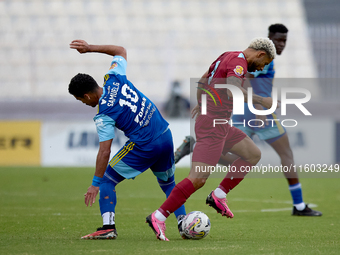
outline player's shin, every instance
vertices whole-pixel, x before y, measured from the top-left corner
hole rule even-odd
[[[109,225],[114,226],[115,224],[115,211],[116,201],[117,203],[116,197],[115,186],[113,182],[106,182],[104,181],[100,186],[100,197],[99,202],[101,214],[103,218],[103,225]]]
[[[166,195],[167,199],[176,185],[174,177],[174,175],[171,177],[166,181],[160,180],[162,179],[157,178],[159,185],[163,191]],[[178,221],[182,219],[186,213],[184,205],[183,205],[178,208],[178,209],[174,211],[174,213]],[[159,215],[158,212],[156,215],[156,218],[158,214],[160,217],[157,218],[163,218]]]
[[[186,201],[195,191],[195,189],[192,183],[189,179],[186,178],[183,180],[174,187],[171,193],[164,203],[161,206],[158,210],[162,215],[166,218],[172,213],[182,206]],[[163,220],[164,222],[164,217]],[[158,219],[161,220],[163,219]]]
[[[231,165],[227,174],[225,178],[223,179],[218,188],[219,190],[215,191],[215,195],[220,197],[222,193],[223,196],[223,192],[226,194],[235,187],[243,180],[245,176],[251,169],[253,165],[246,161],[240,158],[236,160],[235,160],[232,165]]]

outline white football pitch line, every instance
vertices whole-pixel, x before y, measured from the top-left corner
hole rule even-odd
[[[291,207],[276,208],[265,209],[255,210],[231,210],[235,213],[239,213],[260,212],[275,212],[286,211],[290,211],[292,210],[292,201],[272,200],[274,199],[266,200],[253,199],[237,198],[233,198],[235,199],[230,199],[230,201],[245,202],[265,203],[276,204],[287,204],[291,205]],[[28,214],[27,216],[47,215],[60,216],[74,215],[76,214],[70,213],[51,213],[53,214],[47,213],[42,213],[36,214],[32,213],[34,214]],[[316,204],[310,203],[307,205],[311,208],[314,208],[319,206]],[[77,213],[76,215],[89,215],[88,213]],[[125,214],[134,214],[134,212],[125,212]],[[147,208],[143,208],[144,212],[149,210]],[[92,213],[91,215],[99,215],[99,213]],[[51,210],[51,208],[45,208],[45,210]],[[4,216],[5,215],[0,215],[0,216]],[[13,215],[11,216],[15,216],[17,215]]]
[[[288,204],[292,205],[292,201],[288,201],[272,200],[266,200],[250,199],[238,198],[234,198],[236,199],[232,199],[232,201],[251,202],[262,203],[281,204]],[[287,211],[291,211],[292,209],[292,207],[286,207],[282,208],[275,208],[265,209],[261,209],[260,212],[273,212]],[[258,210],[233,210],[233,212],[241,213],[242,212],[259,212]],[[319,205],[315,204],[310,203],[307,205],[311,208],[314,208],[318,206]]]

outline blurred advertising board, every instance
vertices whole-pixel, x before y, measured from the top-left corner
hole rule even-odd
[[[8,166],[9,165],[27,166],[40,165],[40,136],[41,122],[37,121],[0,121],[0,165]]]

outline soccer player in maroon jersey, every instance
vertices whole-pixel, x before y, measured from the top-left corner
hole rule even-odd
[[[242,125],[243,119],[247,122],[252,119],[257,119],[261,120],[265,123],[266,119],[277,119],[275,112],[269,115],[255,115],[249,111],[247,104],[245,104],[245,115],[233,115],[232,120],[234,126],[240,129],[252,138],[255,133],[258,136],[260,140],[265,141],[276,151],[280,158],[282,166],[286,166],[289,167],[294,165],[294,159],[292,150],[290,146],[288,136],[284,127],[278,122],[269,123],[260,128],[247,125]],[[321,212],[312,209],[303,201],[302,190],[298,175],[295,171],[285,171],[284,174],[288,182],[291,195],[293,202],[293,206],[292,215],[301,216],[322,216]],[[245,84],[245,86],[252,86],[253,90],[253,93],[263,96],[268,96],[272,95],[273,81],[275,75],[274,60],[261,71],[251,72],[246,73],[246,78],[254,78],[251,83]],[[286,45],[288,30],[285,25],[276,23],[269,26],[268,31],[268,38],[272,40],[276,48],[276,54],[281,55]],[[181,146],[175,151],[175,164],[182,158],[191,153],[196,140],[191,136],[186,136]],[[238,158],[238,156],[228,153],[220,157],[219,164],[226,166],[232,165],[230,164]],[[263,110],[263,107],[258,105],[254,105],[255,108],[259,110]],[[195,108],[194,116],[200,110]]]
[[[230,218],[234,216],[226,204],[226,194],[242,181],[247,171],[243,171],[257,164],[261,157],[261,152],[251,139],[244,133],[240,130],[227,124],[219,125],[215,125],[214,119],[229,119],[233,109],[233,95],[229,90],[218,88],[215,89],[215,84],[230,84],[239,88],[242,92],[244,97],[244,101],[247,102],[247,91],[242,87],[246,73],[261,70],[275,58],[276,50],[272,41],[267,38],[256,38],[251,41],[249,47],[243,51],[226,52],[217,58],[211,65],[208,70],[199,81],[198,86],[211,92],[215,91],[219,95],[221,104],[216,106],[212,98],[207,97],[207,114],[197,116],[195,124],[195,130],[197,141],[193,153],[191,170],[188,177],[183,180],[175,186],[170,195],[158,210],[149,215],[146,220],[149,225],[160,240],[168,241],[165,235],[165,220],[169,215],[186,202],[186,201],[193,193],[204,185],[210,174],[209,167],[216,166],[221,155],[231,152],[241,157],[234,161],[231,167],[237,171],[229,171],[218,187],[208,195],[206,202],[215,209],[219,213]],[[272,105],[272,98],[252,95],[253,103],[259,104],[269,109]],[[200,107],[202,90],[198,89],[197,93],[198,107]]]

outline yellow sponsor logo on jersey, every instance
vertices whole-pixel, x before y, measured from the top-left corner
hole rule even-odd
[[[244,70],[242,66],[237,65],[233,71],[234,71],[236,75],[241,76],[244,74]]]
[[[104,82],[103,86],[105,86],[107,81],[110,77],[109,73],[108,75],[107,73],[104,77]]]

